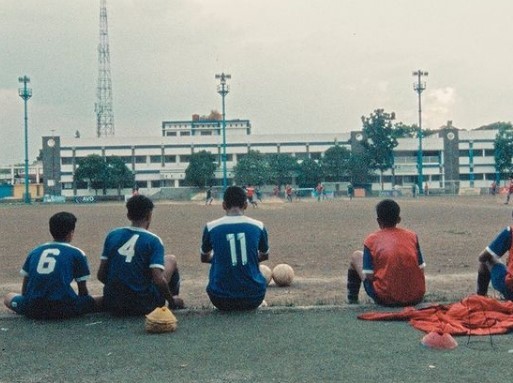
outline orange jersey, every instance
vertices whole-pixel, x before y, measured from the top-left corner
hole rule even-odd
[[[418,242],[417,234],[409,230],[395,227],[382,229],[371,234],[365,239],[364,246],[363,272],[374,276],[373,285],[376,295],[383,304],[395,304],[406,305],[421,301],[425,293],[425,279],[423,269],[425,265]]]

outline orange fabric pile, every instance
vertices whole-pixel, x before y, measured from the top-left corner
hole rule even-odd
[[[480,335],[503,334],[513,330],[513,301],[499,301],[492,298],[476,295],[472,295],[459,302],[447,305],[435,305],[419,309],[408,307],[398,312],[372,312],[359,315],[357,319],[378,321],[383,320],[407,320],[414,327],[427,333],[433,331],[455,335]]]

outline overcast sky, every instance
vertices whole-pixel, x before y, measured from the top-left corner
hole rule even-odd
[[[397,120],[409,124],[418,123],[418,99],[413,87],[412,71],[419,69],[429,72],[423,95],[423,128],[437,128],[451,119],[457,128],[471,129],[497,121],[511,121],[513,109],[513,21],[513,1],[509,0],[251,0],[107,0],[115,128],[115,136],[160,135],[162,120],[190,120],[193,113],[208,114],[212,110],[221,110],[221,97],[217,95],[215,73],[231,73],[230,92],[226,99],[226,118],[250,119],[254,134],[280,132],[346,132],[361,129],[361,117],[380,107],[395,113]],[[23,127],[23,101],[18,95],[18,76],[27,74],[34,94],[29,101],[29,142],[31,160],[36,156],[43,135],[72,136],[77,129],[83,137],[94,137],[96,130],[94,109],[98,72],[99,0],[0,0],[0,131],[1,137],[0,164],[18,163],[24,160]]]

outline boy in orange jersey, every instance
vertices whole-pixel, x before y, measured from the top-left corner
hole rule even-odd
[[[377,221],[380,229],[368,235],[364,242],[364,251],[356,251],[352,254],[347,279],[348,303],[358,303],[358,298],[360,286],[363,280],[365,291],[376,303],[388,306],[405,306],[414,305],[422,301],[425,293],[424,260],[420,248],[417,236],[413,231],[397,227],[401,220],[400,215],[400,207],[394,200],[384,199],[376,205]]]

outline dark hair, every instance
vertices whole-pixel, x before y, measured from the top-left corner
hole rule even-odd
[[[135,221],[139,221],[143,219],[153,210],[154,206],[153,202],[147,197],[143,195],[134,195],[128,200],[126,204],[127,210],[127,215],[129,219]]]
[[[224,193],[223,200],[225,204],[227,209],[235,207],[243,208],[247,198],[245,191],[241,187],[237,186],[231,186],[226,189]]]
[[[75,229],[75,225],[78,219],[72,213],[66,212],[60,212],[55,214],[50,218],[49,223],[49,229],[52,236],[55,240],[60,241],[65,240],[68,234]]]
[[[376,207],[376,211],[378,220],[383,226],[388,227],[392,227],[398,224],[400,214],[400,208],[397,202],[393,200],[389,199],[385,199],[378,203]]]

